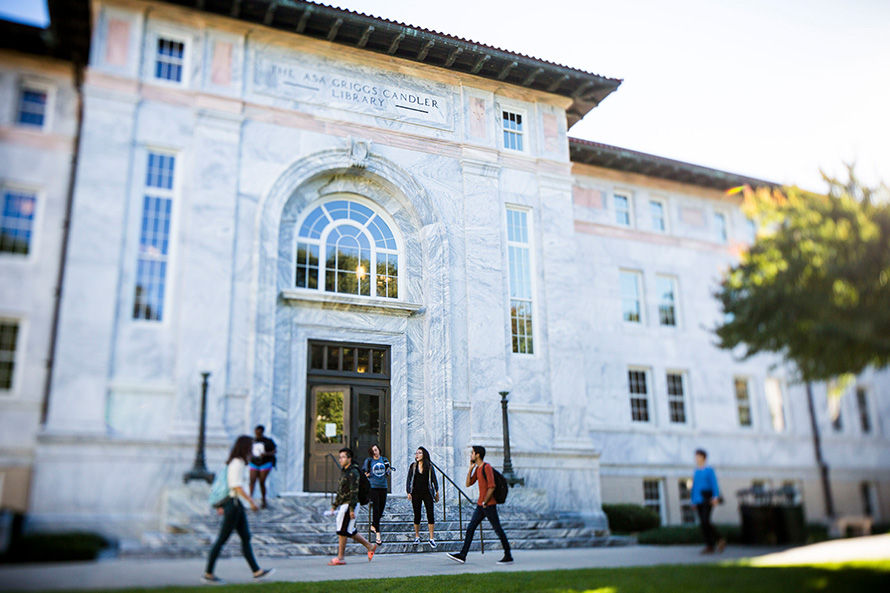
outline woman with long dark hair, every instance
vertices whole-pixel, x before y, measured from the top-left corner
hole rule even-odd
[[[437,477],[431,463],[429,452],[423,447],[419,447],[415,453],[415,461],[410,465],[407,478],[406,488],[409,500],[413,503],[414,517],[415,545],[420,543],[419,532],[421,510],[421,504],[425,505],[429,534],[429,545],[433,548],[437,547],[434,537],[434,512],[433,504],[439,500]]]
[[[253,573],[253,579],[259,580],[273,573],[275,569],[261,569],[255,560],[250,542],[250,534],[245,510],[241,500],[246,501],[254,512],[259,508],[255,502],[246,492],[244,476],[247,463],[250,456],[254,439],[246,434],[237,438],[232,448],[226,464],[228,490],[228,497],[217,511],[223,517],[218,536],[210,552],[202,580],[207,583],[223,583],[222,579],[215,576],[213,572],[216,560],[233,530],[237,530],[241,543],[242,553]]]
[[[368,452],[370,456],[365,459],[362,470],[368,478],[371,486],[370,498],[373,511],[371,529],[376,533],[376,543],[379,547],[382,543],[380,528],[380,521],[386,504],[388,483],[387,478],[393,470],[388,459],[382,455],[379,446],[375,443],[369,447]]]

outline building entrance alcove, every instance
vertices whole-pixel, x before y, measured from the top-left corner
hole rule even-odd
[[[323,492],[335,485],[339,475],[328,453],[336,459],[340,448],[351,447],[355,454],[357,464],[367,455],[367,448],[376,442],[384,452],[390,451],[390,346],[370,344],[314,341],[308,343],[306,427],[305,492]]]

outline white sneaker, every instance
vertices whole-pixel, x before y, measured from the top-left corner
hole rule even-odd
[[[417,536],[414,540],[413,544],[416,545],[420,544],[420,538],[418,537]]]
[[[437,546],[437,544],[435,540],[434,539],[430,539],[429,542],[430,547],[432,548],[436,548]]]

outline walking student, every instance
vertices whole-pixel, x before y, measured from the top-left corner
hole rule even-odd
[[[368,561],[371,561],[377,548],[377,544],[371,544],[357,531],[355,523],[356,514],[355,510],[358,504],[360,475],[358,466],[353,462],[354,454],[352,449],[343,447],[339,452],[339,462],[341,466],[341,474],[336,497],[332,509],[336,514],[336,520],[338,540],[338,556],[332,559],[327,565],[334,566],[347,564],[344,559],[346,542],[349,537],[367,548]]]
[[[513,563],[510,546],[505,533],[500,523],[494,496],[495,488],[494,472],[490,464],[484,462],[485,452],[484,446],[473,446],[470,455],[470,465],[466,480],[466,486],[469,487],[478,482],[479,495],[476,508],[467,528],[464,542],[461,550],[458,554],[448,553],[449,558],[461,564],[465,562],[470,548],[474,533],[483,518],[487,518],[502,544],[504,555],[498,564],[509,564]]]
[[[721,553],[725,549],[726,543],[725,539],[721,538],[711,521],[712,508],[720,503],[720,492],[718,482],[713,468],[706,464],[707,454],[705,450],[699,448],[695,453],[696,470],[694,471],[690,502],[695,506],[699,517],[701,529],[707,546],[702,550],[701,554],[711,554],[716,550]]]
[[[269,473],[276,463],[276,446],[273,440],[264,436],[264,425],[258,425],[255,429],[255,437],[252,446],[252,453],[249,462],[250,495],[253,496],[255,484],[259,479],[260,490],[262,498],[262,507],[264,510],[267,506],[266,499],[266,480]]]
[[[388,484],[387,479],[393,469],[388,459],[381,454],[378,444],[372,444],[368,450],[370,457],[365,459],[362,470],[368,478],[371,486],[370,499],[372,506],[372,524],[371,529],[376,533],[376,542],[378,546],[383,543],[380,528],[380,521],[386,505]]]
[[[247,435],[242,435],[236,439],[227,461],[227,483],[229,490],[228,497],[218,511],[223,517],[218,536],[211,550],[202,579],[206,583],[220,584],[224,581],[214,575],[214,566],[223,547],[233,530],[237,530],[241,543],[242,554],[252,570],[254,579],[258,580],[272,574],[275,569],[261,569],[255,560],[250,542],[250,534],[245,510],[241,500],[246,501],[255,512],[258,508],[255,502],[246,492],[244,486],[244,477],[247,460],[251,453],[253,439]]]
[[[415,461],[410,465],[407,478],[406,487],[408,498],[412,502],[414,514],[414,526],[415,538],[413,543],[416,545],[420,543],[419,528],[422,503],[426,508],[426,512],[429,535],[429,544],[431,548],[436,548],[437,544],[434,537],[434,502],[439,502],[438,484],[435,472],[432,466],[429,453],[424,447],[419,447],[415,453]]]

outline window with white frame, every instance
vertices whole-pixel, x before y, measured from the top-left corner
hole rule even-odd
[[[786,421],[784,403],[784,398],[780,380],[777,378],[771,377],[766,379],[765,388],[766,397],[771,419],[771,423],[775,432],[784,432],[786,428]]]
[[[617,224],[630,227],[632,218],[631,213],[630,197],[627,195],[615,193],[613,197],[613,202],[615,209]]]
[[[524,131],[523,114],[514,111],[502,110],[502,120],[504,148],[517,151],[524,151]]]
[[[507,240],[510,292],[510,306],[512,351],[516,353],[533,354],[533,333],[532,329],[533,299],[531,247],[529,228],[529,211],[508,207],[506,212],[507,218]]]
[[[667,229],[667,225],[665,216],[665,205],[663,201],[659,200],[650,200],[649,204],[652,230],[659,232],[665,232]]]
[[[714,221],[716,238],[719,243],[727,243],[728,239],[727,219],[725,213],[714,213]]]
[[[841,432],[843,429],[842,399],[839,395],[834,397],[829,397],[828,402],[828,406],[829,416],[831,420],[832,427],[835,432]]]
[[[691,501],[691,493],[692,481],[689,477],[678,480],[678,497],[680,502],[681,514],[681,522],[685,525],[690,525],[695,523],[696,519],[696,513]]]
[[[748,381],[746,378],[736,377],[734,383],[738,420],[740,427],[748,427],[752,426],[751,400],[750,401]]]
[[[641,288],[642,282],[641,274],[634,271],[620,270],[620,287],[622,303],[622,315],[625,322],[638,324],[642,323],[642,292]]]
[[[146,176],[142,206],[139,249],[137,263],[133,318],[142,320],[163,321],[170,247],[175,164],[176,157],[171,154],[150,151],[147,156]]]
[[[158,36],[155,59],[154,78],[174,82],[182,82],[185,62],[185,43],[181,41],[161,36]]]
[[[632,422],[649,422],[648,377],[648,372],[644,369],[634,369],[632,368],[628,370],[628,384],[630,399]]]
[[[295,271],[295,287],[352,295],[396,299],[399,295],[399,250],[395,236],[386,220],[370,206],[350,199],[335,199],[315,207],[303,221],[297,235]]]
[[[0,391],[8,391],[12,389],[15,369],[15,359],[19,334],[19,325],[17,321],[8,319],[0,319]]]
[[[685,390],[684,389],[684,374],[676,372],[670,372],[666,374],[667,384],[667,389],[670,419],[671,423],[681,424],[686,423]]]
[[[660,523],[664,525],[665,519],[663,510],[662,479],[643,479],[643,490],[644,496],[643,505],[656,513],[659,517]]]
[[[867,390],[863,387],[856,387],[856,399],[859,416],[861,430],[863,434],[867,434],[871,433],[871,420],[870,411],[868,403]]]
[[[37,86],[23,85],[20,90],[19,100],[17,108],[16,121],[17,125],[43,129],[46,125],[49,94],[48,90]]]
[[[670,276],[660,275],[656,277],[656,289],[658,297],[659,323],[663,326],[677,326],[677,307],[676,303],[677,285],[676,278]]]
[[[5,189],[2,194],[2,204],[0,204],[0,253],[27,255],[30,251],[33,231],[37,196],[34,192],[10,189]]]

